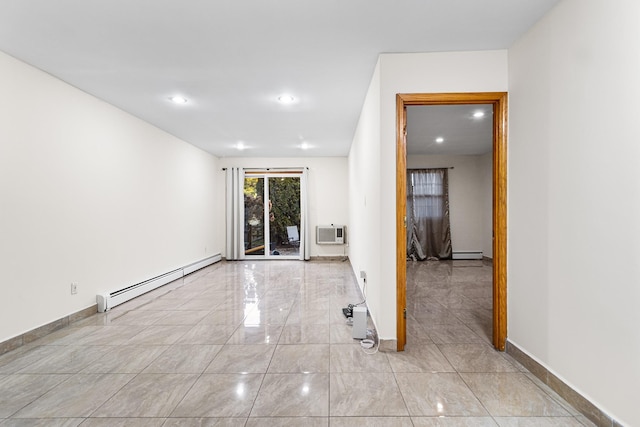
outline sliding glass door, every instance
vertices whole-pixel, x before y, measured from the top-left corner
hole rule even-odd
[[[299,259],[301,240],[301,175],[296,173],[270,174],[246,172],[244,182],[244,257]]]

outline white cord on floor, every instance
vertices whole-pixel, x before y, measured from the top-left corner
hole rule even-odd
[[[378,352],[380,343],[377,334],[375,330],[367,329],[367,336],[371,336],[373,338],[367,338],[362,340],[360,344],[363,350],[367,354],[372,355]],[[368,351],[366,350],[373,348],[375,349],[372,351]]]

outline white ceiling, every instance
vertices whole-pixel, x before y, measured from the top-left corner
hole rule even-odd
[[[373,68],[380,53],[506,49],[559,0],[553,0],[223,0],[0,0],[0,49],[217,156],[347,156]],[[280,105],[276,98],[283,93],[291,93],[297,100],[291,105]],[[178,93],[189,99],[185,105],[172,104],[167,99]],[[247,148],[240,152],[234,147],[241,140]],[[309,150],[300,149],[301,142],[307,142]]]
[[[451,105],[407,106],[407,155],[481,155],[492,151],[493,141],[493,106],[489,104],[482,104],[478,105]],[[483,117],[474,117],[474,113],[483,113]],[[436,142],[437,138],[443,138],[442,142]]]

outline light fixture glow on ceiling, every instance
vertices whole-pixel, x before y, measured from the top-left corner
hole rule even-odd
[[[435,140],[436,143],[440,144],[444,142],[444,138],[442,137],[437,137]]]
[[[474,118],[481,118],[485,116],[485,115],[484,111],[479,111],[481,110],[474,112],[473,115]]]
[[[177,104],[183,104],[187,103],[187,99],[185,97],[178,95],[173,96],[169,97],[169,100]]]
[[[309,144],[306,142],[302,142],[300,146],[301,149],[303,150],[307,150],[309,148]]]
[[[294,102],[295,100],[295,98],[291,95],[287,94],[283,94],[277,97],[278,101],[283,104],[290,104]]]
[[[242,141],[238,141],[236,145],[236,147],[237,149],[242,151],[243,150],[246,148],[244,142]]]

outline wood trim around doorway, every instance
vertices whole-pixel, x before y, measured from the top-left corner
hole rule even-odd
[[[396,222],[397,316],[397,351],[403,351],[406,343],[406,168],[406,106],[415,105],[493,104],[493,111],[493,260],[493,345],[497,350],[504,351],[507,337],[507,279],[506,275],[507,201],[507,92],[483,92],[478,93],[400,94],[396,96]]]

